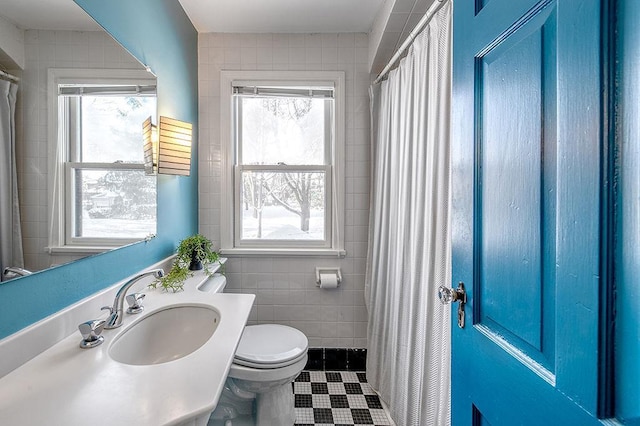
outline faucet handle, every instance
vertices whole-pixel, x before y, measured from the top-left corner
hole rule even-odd
[[[129,306],[126,313],[133,314],[137,314],[143,311],[144,308],[141,301],[145,298],[145,294],[141,293],[134,293],[126,296],[126,300]]]
[[[79,324],[78,328],[83,338],[79,346],[84,349],[91,348],[95,347],[103,343],[104,338],[101,334],[104,328],[106,321],[102,319],[98,320],[92,320]]]

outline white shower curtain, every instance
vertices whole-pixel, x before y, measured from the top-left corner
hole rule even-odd
[[[16,145],[15,116],[16,100],[18,85],[9,81],[0,80],[0,274],[3,278],[2,272],[6,266],[24,267],[20,218],[18,199],[16,162],[16,157],[15,153]]]
[[[407,55],[385,81],[371,88],[372,156],[371,208],[365,296],[368,309],[368,337],[367,378],[387,405],[395,422],[400,426],[450,425],[450,307],[442,307],[436,292],[440,285],[450,286],[451,272],[449,217],[450,193],[449,148],[451,45],[451,4],[447,1],[415,40]]]

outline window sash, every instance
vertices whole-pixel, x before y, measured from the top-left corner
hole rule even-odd
[[[333,217],[332,200],[333,196],[332,187],[332,165],[235,165],[234,170],[234,239],[236,248],[332,248],[332,225]],[[248,239],[242,238],[242,174],[247,171],[283,173],[314,172],[324,174],[324,238],[320,240],[282,239]]]
[[[130,163],[99,163],[77,162],[65,162],[65,215],[65,246],[118,246],[139,241],[141,237],[129,238],[111,238],[89,237],[80,237],[76,236],[74,230],[76,226],[76,212],[78,200],[76,198],[75,183],[74,174],[76,170],[80,171],[85,170],[91,171],[112,170],[135,171],[144,171],[144,164]]]
[[[243,126],[243,103],[241,102],[242,96],[233,96],[233,107],[234,115],[233,119],[235,156],[235,164],[244,164],[242,152],[243,142],[243,136],[242,132]],[[324,103],[324,165],[331,165],[333,156],[332,153],[332,142],[335,136],[333,133],[334,123],[334,110],[333,99],[326,99]]]
[[[296,87],[288,88],[272,87],[248,86],[236,87],[233,88],[233,95],[236,97],[258,97],[263,98],[284,97],[307,98],[316,98],[333,99],[334,97],[333,88],[300,88]]]
[[[74,85],[70,84],[68,85],[59,85],[58,90],[58,95],[62,97],[98,96],[156,96],[156,85]]]
[[[333,87],[318,89],[312,84],[309,88],[293,87],[270,87],[266,84],[247,87],[234,86],[232,95],[235,156],[234,175],[234,232],[234,248],[318,248],[325,249],[332,248],[334,244],[332,240],[334,214],[332,201],[334,197],[332,181],[332,155],[334,120],[334,110]],[[313,90],[316,90],[316,97],[325,97],[324,108],[324,165],[250,165],[242,163],[242,148],[243,144],[242,125],[243,116],[242,109],[242,98],[258,96],[268,98],[281,96],[292,97],[313,97]],[[324,195],[324,240],[280,239],[250,239],[242,238],[242,223],[241,219],[242,211],[242,175],[243,171],[270,172],[282,173],[287,172],[317,172],[324,173],[325,178]],[[330,96],[319,96],[321,90],[325,95],[330,92]],[[254,93],[248,94],[241,91]]]
[[[82,161],[83,153],[83,127],[84,123],[82,115],[82,96],[59,96],[58,100],[59,104],[59,118],[60,122],[63,127],[64,140],[66,140],[66,154],[63,155],[66,161],[71,161],[78,162]],[[120,94],[117,96],[125,96],[129,97],[129,94]],[[127,159],[122,159],[127,163]],[[152,97],[151,94],[146,97]]]
[[[231,85],[232,95],[258,96],[277,97],[281,96],[288,97],[315,97],[334,98],[336,90],[334,81],[307,81],[303,80],[295,81],[273,80],[232,80]]]
[[[141,96],[155,96],[155,86],[59,86],[59,100],[66,111],[68,159],[64,164],[65,169],[64,226],[64,246],[118,246],[139,241],[141,237],[137,236],[132,238],[110,237],[96,237],[78,236],[78,226],[77,219],[78,209],[82,209],[82,200],[77,199],[75,176],[76,171],[99,171],[110,170],[139,171],[144,170],[144,164],[125,161],[120,161],[111,163],[101,162],[85,162],[81,161],[83,155],[82,142],[83,121],[81,111],[82,96],[136,96],[135,88],[146,87],[145,94],[137,93]],[[77,89],[78,93],[72,93],[72,89]]]

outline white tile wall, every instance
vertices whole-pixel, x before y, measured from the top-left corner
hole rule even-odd
[[[369,204],[369,112],[368,88],[370,79],[368,71],[368,34],[227,34],[210,33],[199,35],[199,217],[200,231],[219,246],[220,236],[220,185],[221,166],[219,129],[220,99],[220,70],[340,70],[346,73],[346,214],[345,244],[347,255],[345,259],[268,257],[264,258],[238,257],[230,259],[227,265],[228,292],[256,293],[256,302],[249,319],[250,323],[279,323],[293,326],[303,331],[309,337],[311,347],[366,347],[367,315],[364,300],[364,282]],[[315,266],[341,266],[344,282],[337,290],[321,290],[315,286]]]
[[[22,221],[23,242],[25,255],[25,268],[32,270],[39,270],[55,264],[65,263],[78,258],[73,256],[51,256],[44,251],[48,243],[47,176],[47,69],[52,68],[112,68],[143,69],[142,65],[107,34],[102,32],[58,31],[26,30],[25,35],[25,64],[19,89],[16,123],[17,137],[18,178]]]

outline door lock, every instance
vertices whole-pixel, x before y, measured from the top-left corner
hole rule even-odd
[[[458,318],[458,325],[460,328],[464,328],[465,322],[465,315],[464,306],[467,301],[467,296],[463,282],[459,282],[458,287],[454,289],[443,286],[439,286],[439,297],[442,304],[445,305],[451,303],[458,302],[457,316]]]

